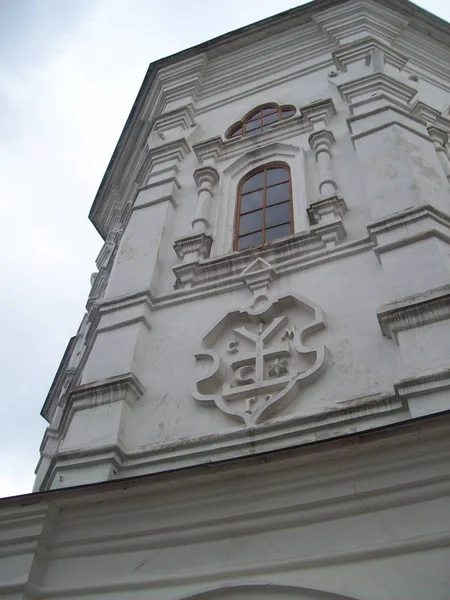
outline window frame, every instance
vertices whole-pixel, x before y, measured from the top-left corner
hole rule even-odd
[[[268,128],[294,117],[297,111],[295,105],[281,105],[271,102],[273,103],[266,103],[253,108],[240,120],[229,127],[225,134],[225,138],[228,140],[247,137],[248,135],[252,135],[263,132]],[[264,118],[276,113],[278,118],[274,121],[265,125],[263,123]],[[247,132],[247,123],[259,121],[259,127],[251,130]],[[283,117],[283,112],[288,111],[292,111],[292,114],[286,117]],[[271,113],[264,115],[264,110],[270,110],[273,109]],[[259,113],[259,117],[255,116]]]
[[[287,163],[279,161],[266,163],[253,169],[242,177],[237,186],[237,193],[234,226],[233,250],[240,252],[252,248],[256,248],[262,246],[266,246],[291,235],[295,232],[294,223],[294,209],[292,179],[291,168]],[[265,222],[267,205],[266,201],[267,193],[267,189],[284,183],[288,183],[289,197],[287,201],[278,202],[268,206],[275,206],[289,202],[289,223],[281,223],[272,227],[267,227]],[[263,199],[262,208],[258,208],[252,211],[241,214],[242,198],[242,189],[245,183],[260,172],[264,172],[264,182],[262,188],[257,188],[251,192],[263,190]],[[262,210],[262,229],[242,235],[239,234],[241,217],[258,211]],[[282,168],[287,171],[288,179],[267,186],[267,171],[276,168]],[[262,242],[239,250],[239,240],[246,235],[259,232],[262,234]],[[272,240],[266,241],[266,231],[285,224],[289,224],[290,228],[289,234]]]

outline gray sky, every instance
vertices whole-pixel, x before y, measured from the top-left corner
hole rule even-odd
[[[83,315],[95,258],[103,243],[86,217],[93,198],[146,71],[149,62],[305,2],[282,0],[229,0],[218,2],[206,0],[12,0],[0,0],[0,202],[5,216],[0,243],[0,272],[2,276],[0,299],[0,371],[2,386],[0,411],[0,497],[30,492],[45,424],[39,413],[68,340],[76,331]],[[418,5],[450,21],[450,0],[424,0]]]

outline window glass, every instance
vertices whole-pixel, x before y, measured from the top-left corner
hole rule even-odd
[[[270,207],[266,208],[265,215],[265,224],[266,228],[268,228],[277,225],[288,223],[290,222],[291,212],[290,201]]]
[[[276,185],[267,188],[266,193],[266,204],[269,205],[282,202],[289,200],[290,193],[289,184],[288,182]]]
[[[279,120],[279,116],[278,113],[273,113],[264,117],[263,118],[263,126],[265,126],[275,122]]]
[[[281,182],[285,182],[289,180],[289,173],[287,169],[283,167],[277,168],[272,168],[267,171],[267,185],[269,186]]]
[[[245,214],[240,217],[239,232],[240,236],[263,229],[263,210],[258,210],[258,211]]]
[[[250,132],[261,128],[261,122],[258,118],[257,120],[254,120],[246,122],[245,127],[246,133],[248,133]]]
[[[242,237],[240,237],[238,243],[238,250],[242,250],[250,247],[257,246],[262,244],[262,232],[258,232]]]
[[[263,207],[264,194],[263,189],[255,192],[251,192],[247,194],[243,194],[241,197],[241,214],[259,209]]]
[[[280,226],[271,228],[266,230],[265,235],[266,233],[265,239],[266,243],[274,240],[280,238],[290,235],[290,224],[286,224]]]
[[[259,189],[264,187],[264,172],[260,172],[247,179],[242,186],[241,193],[243,194],[253,190]]]
[[[282,112],[282,118],[285,119],[290,117],[294,115],[295,113],[296,112],[292,109],[283,109]]]

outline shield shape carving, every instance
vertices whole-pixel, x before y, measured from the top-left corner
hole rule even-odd
[[[271,302],[267,300],[261,308],[250,307],[228,313],[215,325],[203,339],[203,349],[195,355],[199,375],[192,387],[193,398],[202,403],[214,403],[222,411],[242,421],[248,426],[256,424],[283,407],[297,395],[300,388],[318,374],[325,362],[325,346],[305,345],[305,338],[325,327],[323,312],[318,306],[301,297],[288,295]]]

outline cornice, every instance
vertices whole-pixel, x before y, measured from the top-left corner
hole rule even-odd
[[[441,113],[443,112],[434,108],[419,100],[412,105],[412,114],[423,121],[428,125],[433,125],[443,130],[448,134],[450,134],[450,112],[447,117]]]
[[[432,206],[424,203],[423,205],[413,206],[401,211],[392,214],[372,222],[367,225],[367,229],[370,235],[375,238],[379,235],[396,229],[400,229],[414,222],[425,219],[430,219],[450,229],[450,216]]]
[[[104,455],[105,461],[113,453],[119,457],[119,466],[122,476],[144,471],[148,474],[168,471],[203,464],[207,456],[209,464],[227,459],[232,451],[234,456],[246,457],[257,447],[260,454],[314,443],[355,434],[356,428],[359,433],[376,428],[378,422],[383,426],[390,417],[395,422],[408,419],[408,414],[402,402],[392,394],[373,394],[369,396],[326,406],[312,412],[288,418],[284,418],[252,427],[252,434],[249,438],[247,430],[240,428],[219,435],[200,438],[185,439],[181,442],[174,442],[156,447],[149,446],[136,451],[131,451],[119,445],[73,452],[69,451],[54,455],[47,476],[47,481],[52,480],[59,469],[64,469],[65,465],[75,466],[85,464],[88,456],[97,462]]]
[[[330,38],[340,45],[361,35],[368,34],[386,40],[391,43],[398,38],[402,31],[409,23],[409,18],[398,12],[371,0],[360,0],[341,4],[323,11],[318,11],[313,17],[314,21],[325,31]],[[393,7],[397,3],[392,2]]]
[[[145,390],[142,384],[134,373],[131,372],[98,381],[77,386],[70,393],[67,401],[64,406],[63,413],[59,427],[58,427],[60,439],[64,438],[71,421],[75,412],[89,408],[101,406],[106,404],[125,403],[132,407],[142,396]],[[46,475],[48,478],[49,472]]]
[[[194,262],[182,265],[183,279],[190,282],[191,287],[187,292],[194,298],[203,290],[225,290],[227,286],[242,286],[241,273],[257,258],[261,258],[270,264],[279,275],[288,273],[345,255],[348,252],[352,253],[366,250],[374,247],[367,239],[351,242],[347,244],[341,243],[346,234],[342,219],[338,218],[329,222],[311,227],[311,231],[301,232],[292,236],[273,242],[269,245],[235,252],[222,256]],[[170,296],[158,298],[156,305],[163,305]],[[178,272],[176,267],[173,272]]]
[[[447,44],[445,46],[435,40],[424,32],[419,32],[410,27],[403,32],[395,44],[396,49],[409,57],[408,66],[411,69],[422,79],[431,83],[445,90],[450,90],[450,41],[447,40]]]
[[[376,72],[371,74],[348,81],[338,85],[338,89],[343,99],[350,105],[357,103],[360,100],[373,100],[374,95],[384,95],[402,104],[408,105],[417,93],[417,89],[411,86],[406,84],[398,79],[380,72]]]
[[[51,489],[9,497],[0,498],[0,508],[23,520],[24,511],[38,514],[52,503],[55,509],[78,505],[96,505],[99,511],[103,510],[104,502],[114,497],[117,501],[116,505],[121,513],[124,498],[148,498],[150,488],[153,494],[173,489],[188,478],[191,485],[195,487],[210,480],[211,476],[221,480],[230,473],[241,475],[244,469],[249,475],[266,474],[273,484],[273,474],[282,472],[290,476],[285,483],[292,485],[297,489],[300,483],[309,489],[310,481],[299,482],[298,469],[301,465],[322,464],[326,467],[321,474],[325,481],[330,482],[330,459],[335,460],[337,453],[345,457],[354,457],[362,452],[366,456],[365,473],[370,470],[379,475],[381,470],[392,474],[394,462],[384,463],[375,454],[370,461],[367,451],[371,443],[375,449],[399,448],[399,441],[406,451],[401,455],[397,451],[392,457],[396,465],[404,474],[406,465],[414,464],[416,469],[419,462],[427,463],[441,459],[447,465],[447,460],[442,451],[448,447],[450,418],[450,413],[443,415],[432,415],[408,421],[400,421],[358,433],[354,432],[343,438],[331,439],[324,436],[314,439],[314,444],[297,444],[265,454],[263,462],[260,455],[253,453],[244,458],[230,458],[214,464],[208,463],[174,471],[168,479],[167,473],[153,473],[132,476],[67,488]],[[202,500],[209,503],[223,494],[220,486],[202,487]],[[344,473],[336,471],[334,475],[348,479],[349,474],[354,475],[354,465],[347,465],[350,469]],[[411,442],[411,437],[425,446],[419,448],[417,444]],[[313,476],[316,483],[318,471],[314,466]],[[372,401],[381,400],[380,396],[373,396]],[[239,481],[250,481],[243,478]],[[62,551],[60,546],[56,551]]]
[[[408,60],[407,56],[376,38],[369,36],[341,46],[336,50],[332,54],[336,67],[340,71],[346,73],[350,65],[356,62],[364,62],[366,66],[371,65],[374,71],[382,70],[384,63],[389,64],[400,70],[402,70]],[[375,64],[378,59],[379,64]]]
[[[383,335],[391,339],[398,343],[398,333],[405,330],[426,325],[448,319],[450,319],[450,285],[446,285],[426,292],[415,294],[383,306],[377,312],[377,316]]]
[[[155,132],[162,141],[166,138],[166,133],[173,130],[185,131],[191,129],[196,125],[195,116],[195,110],[192,102],[177,108],[157,115],[151,120],[150,127],[151,132]]]
[[[417,396],[421,396],[450,389],[450,368],[444,368],[442,369],[427,371],[416,376],[404,379],[398,382],[394,383],[394,389],[399,398],[406,400]]]

